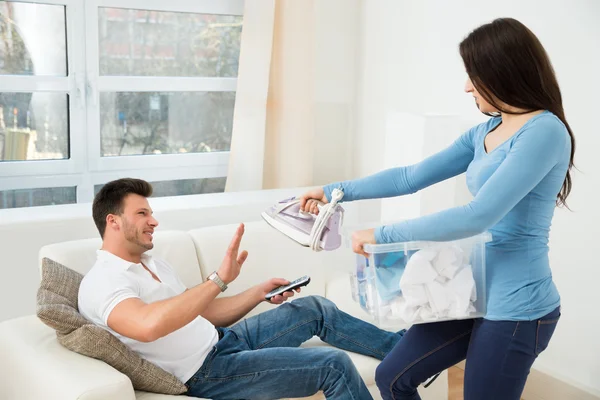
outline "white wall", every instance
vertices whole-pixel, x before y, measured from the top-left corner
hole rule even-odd
[[[477,0],[423,0],[419,1],[369,0],[363,2],[362,18],[361,61],[358,71],[359,87],[354,176],[362,176],[386,167],[391,162],[382,157],[384,143],[391,143],[389,124],[399,113],[430,114],[447,114],[474,121],[481,119],[470,95],[464,94],[463,88],[466,77],[458,52],[458,44],[470,30],[495,18],[505,16],[517,18],[537,34],[551,57],[562,91],[567,118],[577,137],[576,163],[580,170],[574,172],[574,187],[569,203],[573,211],[558,210],[554,219],[551,235],[550,252],[553,273],[562,296],[563,315],[549,349],[536,362],[535,367],[587,390],[600,392],[600,342],[596,338],[600,325],[600,292],[596,289],[600,278],[600,263],[596,249],[596,241],[600,236],[600,211],[596,204],[600,193],[600,159],[596,154],[600,146],[600,137],[596,115],[600,90],[600,2],[593,0],[545,0],[531,1],[509,0],[487,5]],[[442,140],[438,128],[427,131],[395,133],[416,152],[420,142],[424,142],[423,156],[429,154],[436,145],[428,147],[434,136]],[[429,212],[447,206],[447,199],[439,196],[436,205],[425,192],[416,208]],[[450,142],[462,132],[448,131],[445,141]],[[396,164],[403,164],[405,160],[397,159]],[[420,138],[409,137],[415,135],[426,135]]]
[[[314,46],[314,100],[315,104],[314,115],[313,184],[318,185],[349,178],[352,167],[352,141],[354,129],[354,117],[356,110],[356,77],[357,59],[359,48],[356,43],[360,36],[360,0],[314,0],[314,17],[315,29],[313,34]]]

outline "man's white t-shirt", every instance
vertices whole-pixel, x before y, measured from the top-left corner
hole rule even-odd
[[[78,295],[79,312],[88,320],[110,332],[143,358],[171,373],[184,382],[190,379],[201,366],[209,352],[218,341],[218,333],[214,326],[207,320],[199,316],[187,325],[176,331],[153,342],[142,342],[123,336],[109,328],[107,323],[108,317],[117,304],[128,298],[138,298],[147,304],[173,297],[184,292],[186,288],[172,268],[165,262],[145,254],[142,257],[142,263],[150,269],[162,282],[157,281],[139,264],[132,263],[104,250],[97,250],[97,262],[82,280]]]

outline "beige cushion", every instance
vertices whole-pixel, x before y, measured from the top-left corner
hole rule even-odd
[[[37,297],[37,315],[47,325],[56,330],[58,341],[68,349],[73,351],[105,362],[129,377],[135,389],[164,394],[179,394],[187,392],[187,387],[173,375],[140,357],[108,331],[90,323],[78,312],[77,302],[79,286],[83,275],[45,257],[42,261],[42,278]]]
[[[78,312],[78,290],[83,277],[82,275],[47,258],[43,258],[42,279],[37,294],[37,315],[44,323],[57,331],[57,335],[66,335],[89,322]]]

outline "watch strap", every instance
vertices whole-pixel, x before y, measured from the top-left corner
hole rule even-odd
[[[222,292],[224,292],[227,288],[227,286],[218,275],[216,271],[214,271],[208,276],[207,280],[210,280],[217,284]]]

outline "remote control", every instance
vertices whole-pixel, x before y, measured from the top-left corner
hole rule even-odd
[[[299,287],[306,286],[310,281],[310,276],[303,276],[287,285],[281,286],[274,289],[265,296],[266,299],[270,301],[272,297],[282,294],[287,291],[291,291]]]

